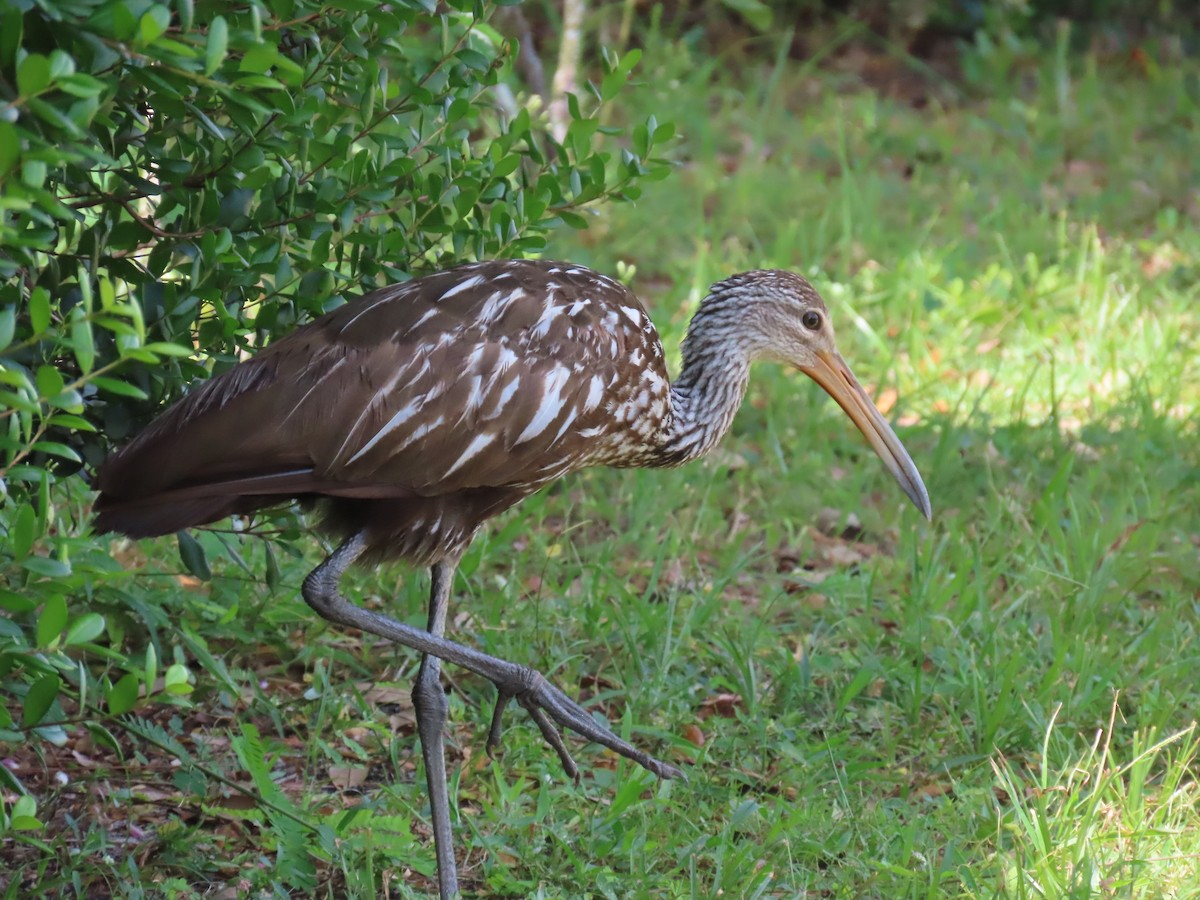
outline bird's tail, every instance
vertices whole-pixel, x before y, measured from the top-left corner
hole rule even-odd
[[[151,497],[130,501],[113,500],[102,494],[95,504],[94,530],[99,534],[114,532],[137,538],[169,534],[191,527],[207,524],[240,512],[246,512],[244,498],[224,496],[186,498]]]

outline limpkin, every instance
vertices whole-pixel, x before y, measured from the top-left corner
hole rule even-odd
[[[752,361],[767,359],[795,366],[816,380],[855,422],[912,502],[928,518],[929,498],[915,464],[837,351],[826,306],[807,280],[788,271],[762,270],[735,275],[712,286],[689,325],[682,347],[683,371],[670,384],[657,331],[635,294],[609,277],[567,262],[512,260],[467,264],[369,293],[309,323],[187,394],[102,466],[95,528],[138,537],[165,534],[297,498],[317,501],[323,512],[322,527],[341,542],[303,581],[303,598],[324,619],[391,639],[423,653],[412,696],[425,764],[441,897],[458,893],[442,737],[448,708],[438,671],[443,659],[493,681],[498,692],[487,741],[490,752],[499,745],[501,713],[513,698],[528,711],[572,778],[579,774],[558,727],[576,731],[666,778],[679,770],[630,745],[534,670],[452,642],[444,636],[451,584],[458,562],[482,523],[569,472],[590,466],[671,467],[698,458],[714,447],[730,425],[745,393]],[[355,605],[340,595],[339,582],[350,564],[396,558],[432,569],[427,631]]]

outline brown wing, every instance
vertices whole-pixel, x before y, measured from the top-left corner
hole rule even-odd
[[[622,426],[612,415],[617,403],[644,380],[666,391],[661,349],[642,308],[630,292],[608,278],[563,264],[513,261],[461,267],[368,295],[276,342],[250,360],[211,380],[169,410],[101,470],[100,526],[126,530],[114,513],[118,507],[176,505],[182,515],[206,515],[205,521],[263,501],[238,504],[233,499],[321,494],[361,497],[431,496],[476,487],[540,484],[601,458]]]

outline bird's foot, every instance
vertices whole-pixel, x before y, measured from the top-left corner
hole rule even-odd
[[[640,750],[618,736],[604,723],[598,720],[535,670],[514,664],[502,677],[494,678],[498,692],[486,746],[489,755],[495,757],[501,751],[501,721],[503,712],[510,700],[515,698],[529,713],[541,731],[544,739],[557,753],[568,776],[578,781],[579,770],[566,746],[558,726],[574,731],[583,737],[609,748],[662,778],[684,777],[682,771]]]

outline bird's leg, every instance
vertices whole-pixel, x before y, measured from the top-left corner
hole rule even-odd
[[[448,703],[440,682],[440,658],[426,653],[422,659],[412,694],[418,732],[425,764],[438,869],[439,893],[442,900],[449,900],[458,894],[456,863],[453,850],[453,839],[444,752],[444,732],[448,709]],[[431,567],[431,588],[427,633],[440,638],[444,633],[449,597],[456,563],[439,562]]]
[[[493,682],[496,686],[502,702],[514,697],[534,718],[543,734],[567,765],[565,747],[552,722],[572,730],[590,740],[603,745],[661,777],[681,777],[680,770],[645,753],[619,737],[535,670],[494,657],[423,630],[399,622],[375,611],[363,609],[345,599],[339,592],[339,581],[345,571],[365,550],[365,536],[360,532],[346,541],[305,579],[302,591],[306,601],[316,612],[329,621],[375,634],[465,668]],[[493,723],[493,736],[498,729]]]

